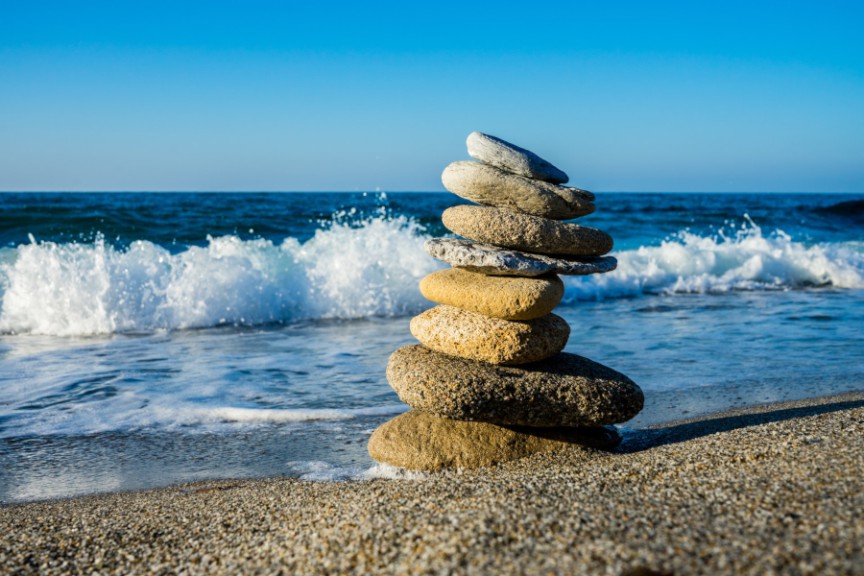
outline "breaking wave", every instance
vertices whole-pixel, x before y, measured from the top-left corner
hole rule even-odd
[[[99,238],[90,243],[31,242],[14,248],[0,249],[0,334],[82,335],[136,333],[230,325],[257,325],[315,319],[411,315],[429,306],[417,289],[418,279],[444,265],[425,255],[422,246],[429,234],[410,218],[382,214],[352,223],[337,219],[321,228],[305,243],[290,237],[278,243],[263,239],[242,240],[236,236],[209,237],[207,245],[175,253],[144,239],[119,250]],[[610,274],[566,279],[569,299],[596,299],[654,294],[694,293],[815,287],[864,288],[864,243],[809,244],[797,241],[781,231],[766,234],[746,216],[744,224],[729,235],[722,231],[706,237],[683,231],[657,245],[616,252],[620,267]]]
[[[425,238],[419,225],[404,217],[375,216],[360,223],[332,222],[304,243],[290,237],[278,244],[266,239],[242,240],[236,236],[208,237],[208,245],[174,253],[143,239],[120,251],[99,238],[91,244],[32,242],[0,255],[0,284],[2,288],[0,332],[75,335],[157,331],[228,325],[254,325],[320,318],[355,318],[409,314],[423,305],[416,281],[440,266],[421,249]]]
[[[610,274],[565,279],[570,299],[595,299],[653,294],[700,293],[721,293],[733,291],[784,290],[800,288],[823,287],[864,289],[864,242],[852,242],[809,245],[795,240],[779,229],[767,235],[745,214],[743,225],[730,233],[722,229],[713,235],[701,236],[684,230],[657,245],[616,253],[619,268]]]

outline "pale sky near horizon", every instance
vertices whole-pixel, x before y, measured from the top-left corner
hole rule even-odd
[[[598,191],[864,191],[864,3],[849,1],[607,2],[438,2],[424,6],[401,2],[301,4],[252,0],[244,2],[5,2],[0,3],[0,190],[442,190],[438,175],[448,162],[467,158],[463,139],[474,129],[492,133],[538,153],[571,174],[571,184]]]

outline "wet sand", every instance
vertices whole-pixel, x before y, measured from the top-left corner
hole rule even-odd
[[[423,476],[419,479],[381,479],[331,483],[280,479],[208,482],[141,492],[123,493],[1,507],[0,512],[0,573],[252,573],[319,574],[323,573],[610,574],[864,574],[864,392],[826,398],[756,407],[629,433],[617,453],[570,448],[483,470]]]

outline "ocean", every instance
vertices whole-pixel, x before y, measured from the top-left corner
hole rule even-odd
[[[0,503],[161,486],[200,479],[284,476],[331,480],[399,474],[374,463],[365,452],[369,435],[380,424],[405,410],[383,374],[389,353],[413,340],[407,328],[411,316],[431,306],[416,289],[420,277],[445,266],[423,253],[426,238],[448,234],[440,222],[440,212],[460,199],[443,193],[0,193]],[[557,311],[573,329],[566,350],[596,360],[630,376],[646,393],[645,411],[622,427],[626,436],[644,426],[744,406],[864,389],[864,196],[829,194],[668,194],[598,193],[596,213],[578,220],[614,236],[618,270],[605,275],[565,278],[566,296]]]

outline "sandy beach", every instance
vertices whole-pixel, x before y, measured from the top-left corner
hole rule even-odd
[[[609,575],[613,576],[864,575],[864,41],[864,2],[579,2],[505,6],[500,3],[192,2],[5,2],[0,17],[0,575]]]
[[[485,470],[400,479],[378,479],[342,482],[310,482],[287,479],[205,482],[149,491],[111,494],[3,507],[0,511],[0,573],[264,573],[309,574],[333,573],[602,574],[864,574],[864,479],[864,392],[815,400],[763,406],[665,425],[628,435],[618,453],[608,454],[573,448],[540,455]]]

